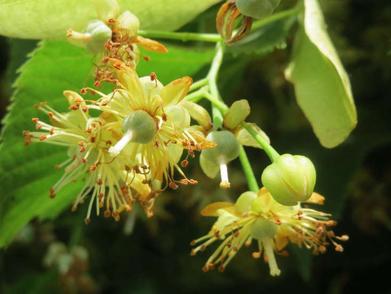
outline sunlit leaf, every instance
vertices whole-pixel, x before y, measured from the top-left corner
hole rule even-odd
[[[335,49],[327,33],[323,17],[317,0],[304,0],[305,8],[304,19],[296,38],[294,51],[291,63],[286,73],[288,79],[294,83],[298,103],[309,120],[314,130],[322,145],[329,148],[334,147],[343,142],[354,128],[357,122],[357,116],[352,94],[349,78],[342,65]]]
[[[34,39],[51,38],[60,38],[65,37],[65,33],[67,29],[72,28],[78,30],[84,29],[88,21],[97,18],[96,9],[94,5],[94,1],[88,0],[27,0],[23,1],[7,0],[0,0],[0,35],[4,35],[13,37]],[[188,0],[163,0],[159,1],[151,0],[136,1],[132,0],[119,0],[121,10],[130,10],[140,18],[142,30],[143,29],[175,30],[189,21],[206,9],[221,0],[201,0],[193,1],[190,6]]]

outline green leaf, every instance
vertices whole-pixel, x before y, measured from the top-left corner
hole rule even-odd
[[[21,73],[15,84],[16,89],[12,99],[13,103],[8,114],[3,122],[5,124],[2,136],[0,167],[0,202],[1,206],[0,233],[0,246],[4,246],[11,241],[14,235],[31,219],[39,216],[54,217],[60,212],[67,207],[74,197],[75,193],[80,187],[76,184],[62,192],[54,199],[50,199],[48,192],[50,188],[62,174],[62,170],[55,170],[55,165],[65,160],[67,152],[62,148],[54,147],[43,144],[35,144],[28,147],[24,146],[23,141],[22,131],[26,129],[33,129],[31,118],[40,115],[33,105],[43,101],[48,101],[54,107],[65,111],[66,101],[62,94],[64,89],[70,89],[78,91],[90,77],[91,67],[91,57],[82,49],[74,47],[63,42],[45,42],[40,44],[39,48],[32,54],[32,58],[20,69]]]
[[[12,37],[34,39],[57,38],[65,38],[66,30],[70,28],[77,30],[83,30],[89,21],[97,18],[96,8],[93,1],[89,0],[27,0],[23,1],[7,0],[1,0],[0,5],[0,34]],[[143,29],[175,30],[194,18],[203,11],[221,0],[202,0],[192,1],[190,6],[188,0],[145,0],[141,1],[129,0],[119,0],[121,11],[130,10],[140,18],[142,30]]]
[[[44,41],[32,55],[31,59],[20,69],[21,73],[15,84],[15,91],[9,113],[3,121],[4,125],[0,150],[0,247],[8,244],[23,226],[36,216],[41,219],[54,218],[71,204],[81,187],[79,183],[71,185],[59,193],[54,200],[49,198],[49,189],[62,176],[62,170],[55,169],[55,165],[64,161],[67,156],[67,150],[63,148],[46,144],[33,144],[28,147],[24,146],[22,132],[34,128],[31,117],[37,117],[41,115],[33,106],[39,102],[46,101],[54,108],[61,111],[67,111],[68,104],[62,92],[68,90],[78,91],[83,87],[92,83],[93,63],[93,58],[86,50],[74,46],[64,41]],[[140,61],[139,68],[140,72],[146,74],[153,70],[166,82],[170,81],[184,74],[193,75],[205,65],[213,56],[207,51],[190,51],[185,48],[169,46],[171,54],[157,54],[153,56],[151,62]],[[174,56],[186,56],[185,60]]]
[[[330,148],[337,146],[344,141],[357,124],[357,116],[348,76],[326,31],[324,20],[319,5],[316,0],[305,0],[304,26],[300,28],[296,38],[294,51],[292,61],[286,72],[286,76],[294,85],[298,103],[311,123],[315,133],[323,146]]]
[[[283,17],[276,19],[272,16],[264,20],[265,22],[269,20],[267,19],[273,20],[258,28],[255,28],[248,36],[241,40],[228,47],[227,52],[229,52],[236,56],[240,54],[250,54],[265,55],[271,52],[277,48],[284,48],[286,45],[285,41],[292,26],[296,21],[297,17],[289,11],[282,15]]]
[[[209,64],[212,60],[214,56],[214,48],[193,48],[181,46],[177,46],[166,44],[168,48],[168,53],[164,54],[146,51],[144,51],[144,55],[149,57],[151,61],[140,62],[137,69],[140,76],[149,75],[154,71],[157,75],[158,79],[165,85],[175,79],[195,73],[203,66]]]

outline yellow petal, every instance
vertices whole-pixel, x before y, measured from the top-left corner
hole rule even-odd
[[[228,208],[233,207],[233,203],[229,202],[215,202],[208,205],[204,208],[201,211],[201,215],[204,216],[219,216],[218,212],[216,212],[220,209],[224,209]]]
[[[147,49],[145,50],[153,51],[161,53],[167,53],[168,51],[168,49],[162,44],[158,42],[151,39],[146,38],[139,36],[137,36],[136,41],[135,43],[139,44],[142,48]]]
[[[306,201],[304,202],[309,203],[323,205],[325,200],[325,197],[318,193],[314,192],[313,192],[309,199]]]
[[[136,72],[132,69],[128,67],[124,67],[126,68],[121,68],[118,72],[118,77],[119,81],[126,89],[132,97],[136,97],[140,99],[144,100],[144,92],[138,76]]]
[[[160,94],[162,98],[165,105],[172,104],[176,104],[182,100],[187,94],[189,90],[192,83],[192,79],[189,77],[183,77],[181,78],[173,81],[164,87]]]

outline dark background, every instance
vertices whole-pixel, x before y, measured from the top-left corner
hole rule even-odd
[[[190,258],[189,242],[207,232],[213,220],[199,217],[199,209],[207,203],[229,197],[233,199],[247,188],[238,162],[231,169],[233,189],[227,193],[217,189],[217,183],[206,178],[195,163],[192,172],[202,182],[194,189],[182,188],[174,198],[169,192],[161,196],[159,211],[154,219],[147,221],[140,215],[131,234],[125,232],[133,220],[129,219],[116,223],[110,220],[96,218],[92,224],[85,226],[82,220],[85,212],[81,210],[75,213],[65,212],[54,222],[41,223],[34,221],[23,230],[10,247],[0,252],[0,293],[162,293],[174,291],[181,293],[219,292],[262,293],[360,293],[365,290],[371,293],[391,293],[389,277],[391,264],[391,118],[391,4],[389,0],[322,1],[331,36],[350,76],[358,111],[358,126],[346,142],[335,149],[326,149],[320,146],[303,114],[296,104],[291,86],[284,80],[283,71],[289,59],[289,50],[278,50],[267,56],[248,55],[236,59],[228,56],[221,73],[221,89],[228,103],[235,98],[248,98],[252,107],[252,120],[260,124],[269,135],[277,149],[287,153],[305,154],[315,162],[318,172],[317,190],[328,197],[324,209],[331,212],[339,221],[336,232],[350,234],[350,241],[345,244],[345,252],[341,254],[330,251],[326,255],[312,257],[301,250],[290,248],[290,257],[277,257],[283,275],[275,278],[269,276],[266,263],[251,259],[249,250],[243,248],[224,273],[213,272],[203,273],[200,269],[210,251]],[[16,77],[15,71],[25,60],[25,55],[35,47],[35,41],[0,38],[0,117],[4,116],[12,92],[11,86]],[[55,267],[46,266],[43,261],[52,243],[61,242],[70,248],[79,244],[88,254],[88,259],[74,257],[72,271],[61,275]],[[252,149],[249,153],[255,170],[260,172],[267,163],[266,158]],[[216,10],[211,9],[183,30],[193,29],[201,23],[210,23]],[[293,40],[287,40],[289,49]]]

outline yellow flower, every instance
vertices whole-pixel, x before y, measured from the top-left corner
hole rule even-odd
[[[119,132],[120,140],[108,150],[113,157],[126,154],[128,159],[132,161],[132,166],[144,170],[149,181],[156,181],[167,185],[174,189],[180,184],[196,184],[195,180],[186,178],[182,168],[187,166],[189,156],[194,157],[194,152],[214,146],[206,140],[203,131],[205,127],[197,126],[191,126],[191,117],[205,124],[205,120],[210,122],[209,114],[205,111],[199,111],[194,115],[194,105],[182,100],[188,92],[192,82],[191,77],[183,77],[164,86],[153,76],[139,78],[133,69],[117,62],[115,66],[117,67],[118,87],[114,92],[108,95],[101,94],[101,98],[93,105],[88,106],[102,112],[104,117],[109,117],[113,122],[112,128]],[[175,170],[183,178],[179,180],[174,179]],[[188,153],[185,159],[179,162],[185,149]]]
[[[255,258],[259,258],[263,255],[264,260],[269,264],[270,274],[274,276],[281,274],[276,261],[275,253],[282,253],[289,242],[311,250],[316,254],[325,252],[328,245],[333,245],[336,251],[342,252],[343,248],[337,241],[348,241],[348,235],[336,236],[330,228],[336,225],[336,222],[330,219],[331,215],[309,208],[303,207],[299,204],[295,206],[284,206],[275,201],[266,189],[262,188],[258,193],[250,192],[243,193],[237,200],[235,204],[227,202],[212,203],[201,212],[203,216],[215,216],[217,220],[208,234],[192,242],[192,245],[200,244],[191,251],[193,255],[206,249],[206,247],[217,241],[222,242],[216,250],[207,261],[203,269],[207,271],[218,266],[222,272],[243,245],[250,246],[254,239],[257,243],[258,249],[251,255]],[[307,202],[315,204],[321,204],[324,198],[315,192]]]
[[[63,176],[50,190],[50,196],[54,197],[63,187],[80,179],[84,179],[84,186],[77,196],[73,206],[73,210],[88,197],[91,197],[85,222],[89,222],[92,209],[96,209],[96,214],[100,215],[100,209],[105,206],[105,216],[111,216],[118,220],[120,212],[131,210],[133,199],[131,192],[126,182],[133,172],[126,164],[125,153],[122,158],[112,156],[107,149],[118,140],[118,136],[111,129],[113,122],[107,121],[101,117],[97,118],[90,117],[86,103],[82,97],[73,91],[65,91],[64,94],[69,102],[71,111],[67,113],[59,113],[46,104],[39,105],[39,109],[48,114],[51,124],[44,122],[37,118],[33,118],[37,131],[33,132],[25,131],[24,136],[26,145],[32,142],[43,142],[55,145],[68,147],[68,159],[58,167],[65,167]]]

